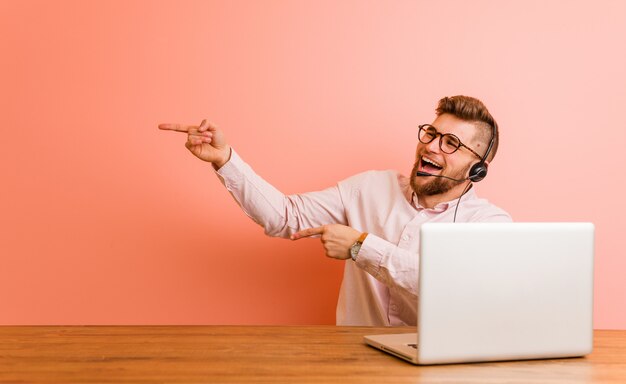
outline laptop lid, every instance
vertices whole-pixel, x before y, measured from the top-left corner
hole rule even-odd
[[[593,280],[594,226],[590,223],[426,223],[421,227],[419,271],[417,362],[423,364],[581,356],[591,352],[593,336]]]

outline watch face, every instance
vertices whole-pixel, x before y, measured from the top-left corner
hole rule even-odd
[[[350,249],[350,255],[353,260],[355,260],[358,253],[360,249],[361,244],[357,243],[353,245],[352,245]]]

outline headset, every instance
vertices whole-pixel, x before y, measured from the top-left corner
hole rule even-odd
[[[473,182],[478,182],[482,180],[487,176],[488,170],[488,164],[485,162],[490,153],[494,145],[497,135],[498,130],[497,123],[493,119],[493,127],[491,131],[491,138],[486,151],[482,159],[477,163],[472,166],[469,173],[468,179]]]

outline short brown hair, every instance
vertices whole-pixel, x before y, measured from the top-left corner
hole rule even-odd
[[[486,160],[490,161],[494,158],[498,148],[499,138],[498,131],[495,127],[497,123],[484,104],[479,100],[470,96],[456,95],[458,96],[445,97],[439,100],[436,110],[437,116],[448,113],[458,118],[475,124],[478,129],[478,131],[474,139],[484,143],[486,150],[493,134],[495,135],[493,146]]]

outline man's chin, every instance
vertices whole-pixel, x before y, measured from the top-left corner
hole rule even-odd
[[[413,168],[411,178],[411,186],[414,192],[419,196],[432,196],[446,193],[458,185],[463,183],[463,181],[456,181],[435,176],[417,176],[417,172],[419,171],[419,167],[416,163]],[[461,172],[460,171],[457,175],[449,176],[458,179],[462,179],[469,169],[469,166]],[[443,170],[438,173],[443,173]]]
[[[447,192],[457,185],[459,183],[449,180],[432,176],[417,176],[415,175],[412,177],[411,184],[414,192],[419,196],[430,196],[442,194]],[[427,178],[433,180],[422,180],[418,183],[417,177],[422,178]]]

